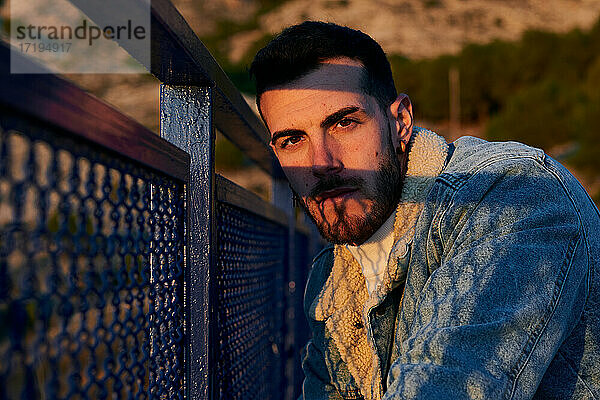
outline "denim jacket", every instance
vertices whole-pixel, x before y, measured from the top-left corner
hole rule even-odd
[[[312,333],[303,358],[304,377],[303,399],[600,399],[600,264],[600,214],[586,192],[567,170],[540,150],[513,142],[493,143],[466,136],[449,145],[438,135],[417,127],[411,140],[407,174],[396,214],[393,245],[384,279],[370,296],[359,265],[344,246],[327,247],[315,258],[306,289],[304,307]]]

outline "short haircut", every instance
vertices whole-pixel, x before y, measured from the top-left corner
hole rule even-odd
[[[361,84],[365,93],[374,97],[382,108],[389,106],[396,98],[397,94],[393,79],[390,65],[380,45],[369,36],[361,31],[334,24],[317,21],[308,21],[289,27],[284,30],[257,53],[250,68],[250,74],[255,77],[257,93],[257,103],[260,109],[260,96],[270,88],[290,83],[317,69],[320,63],[332,58],[345,57],[358,61],[363,65],[365,70]]]

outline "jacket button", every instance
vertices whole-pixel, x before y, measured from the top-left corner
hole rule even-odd
[[[380,307],[376,309],[376,315],[381,317],[381,316],[385,315],[386,311],[385,307]]]

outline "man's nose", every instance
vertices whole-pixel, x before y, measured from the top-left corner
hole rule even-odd
[[[343,170],[344,166],[336,147],[334,143],[325,139],[317,143],[313,143],[312,150],[312,174],[320,178],[333,173],[338,173]]]

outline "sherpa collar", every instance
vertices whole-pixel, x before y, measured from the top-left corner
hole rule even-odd
[[[425,200],[431,186],[444,167],[448,152],[448,145],[443,138],[424,128],[415,127],[409,145],[409,154],[406,174],[400,202],[396,210],[394,229],[394,241],[383,280],[369,297],[360,265],[344,245],[336,245],[334,249],[334,260],[331,272],[321,291],[312,304],[310,311],[312,317],[317,320],[326,321],[326,327],[334,341],[342,359],[346,364],[366,400],[380,399],[383,395],[381,384],[381,373],[373,339],[368,328],[368,311],[381,303],[390,291],[405,280],[407,263],[399,261],[409,255],[409,247],[415,232],[415,225],[424,205]]]

